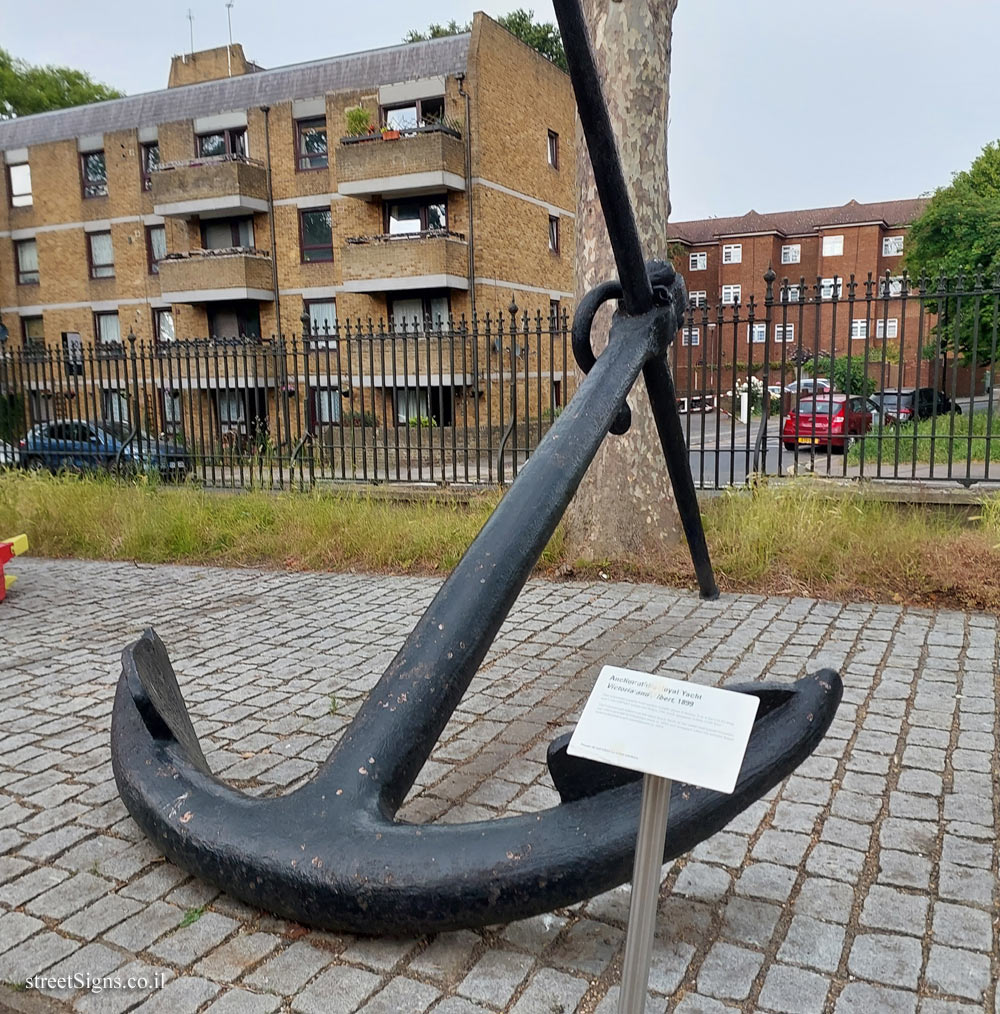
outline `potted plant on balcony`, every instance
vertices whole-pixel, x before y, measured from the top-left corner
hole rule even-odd
[[[381,128],[382,140],[394,140],[400,138],[400,131],[387,125]]]
[[[346,129],[348,137],[362,137],[366,135],[374,135],[376,131],[375,125],[372,121],[369,111],[362,106],[346,109]]]

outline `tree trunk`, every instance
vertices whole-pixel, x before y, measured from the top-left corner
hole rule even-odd
[[[669,209],[666,148],[671,26],[677,0],[583,0],[582,4],[629,191],[645,258],[667,259],[666,223]],[[660,443],[641,375],[629,397],[633,426],[626,435],[606,438],[567,512],[567,540],[571,559],[638,559],[653,566],[682,535]],[[578,120],[577,141],[576,301],[595,285],[618,276],[585,144]],[[606,345],[611,312],[607,306],[597,315],[591,335],[595,355]]]

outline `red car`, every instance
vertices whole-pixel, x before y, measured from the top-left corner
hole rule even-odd
[[[818,445],[847,449],[854,437],[871,431],[873,417],[864,398],[848,396],[844,394],[828,394],[815,398],[802,399],[786,417],[782,433],[785,448],[792,451],[797,444]]]

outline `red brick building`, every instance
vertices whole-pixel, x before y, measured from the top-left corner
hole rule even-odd
[[[674,262],[685,278],[691,302],[706,309],[693,314],[677,354],[681,375],[685,361],[751,372],[754,365],[788,363],[792,347],[802,346],[812,352],[885,359],[904,364],[903,383],[913,383],[920,352],[920,300],[900,298],[902,269],[908,226],[926,206],[926,198],[863,204],[853,200],[842,206],[763,214],[752,210],[742,216],[670,223],[667,228]],[[766,322],[764,275],[770,267],[775,273],[770,325]],[[692,369],[692,387],[701,385]]]

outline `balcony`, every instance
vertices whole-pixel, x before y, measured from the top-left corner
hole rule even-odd
[[[344,290],[352,292],[373,293],[432,288],[468,289],[468,246],[463,235],[445,230],[432,230],[423,232],[395,235],[381,235],[351,238],[342,249],[341,258]]]
[[[365,199],[388,194],[400,196],[439,192],[443,189],[465,191],[465,149],[460,134],[446,126],[419,127],[392,140],[386,140],[379,134],[342,138],[336,161],[339,194]]]
[[[166,164],[156,169],[151,175],[154,210],[157,215],[188,218],[225,216],[242,213],[264,212],[268,211],[266,169],[263,163],[234,156],[219,156]]]
[[[170,254],[159,262],[159,274],[163,300],[174,303],[201,303],[244,300],[273,301],[274,296],[271,260],[269,253],[252,249],[232,248],[223,250],[196,250],[186,254]]]

